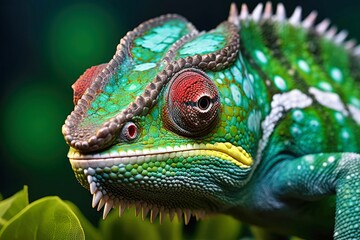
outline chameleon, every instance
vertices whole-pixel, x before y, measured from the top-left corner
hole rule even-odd
[[[347,40],[347,31],[338,31],[327,19],[316,23],[317,11],[302,18],[302,8],[297,6],[292,14],[287,15],[283,4],[259,3],[251,12],[246,4],[241,5],[240,12],[232,3],[228,19],[209,31],[199,31],[181,15],[169,14],[148,20],[126,34],[121,40],[112,59],[106,63],[89,68],[73,85],[75,108],[67,118],[61,130],[70,149],[68,157],[76,178],[93,196],[92,207],[103,210],[104,220],[112,208],[118,208],[120,216],[128,206],[135,206],[135,213],[153,222],[168,217],[172,220],[176,216],[188,223],[191,217],[201,219],[208,215],[221,213],[230,215],[244,222],[262,227],[270,231],[312,239],[358,239],[360,235],[360,80],[360,48],[353,39]]]

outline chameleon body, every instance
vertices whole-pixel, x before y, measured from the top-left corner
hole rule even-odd
[[[314,26],[316,12],[301,20],[301,8],[296,8],[291,16],[287,18],[282,4],[277,5],[275,12],[269,2],[263,7],[260,3],[250,14],[244,4],[239,15],[234,4],[231,8],[229,18],[213,30],[199,33],[191,23],[177,15],[167,15],[147,21],[127,34],[121,41],[111,62],[88,69],[73,86],[75,107],[63,126],[63,133],[70,148],[68,156],[77,180],[93,194],[93,207],[104,208],[104,219],[111,208],[119,208],[120,215],[127,206],[134,205],[143,218],[149,213],[151,222],[159,217],[161,221],[168,214],[171,219],[177,214],[188,222],[191,215],[201,218],[207,214],[222,213],[229,214],[245,222],[258,225],[277,232],[311,238],[351,239],[360,237],[360,80],[359,49],[350,41],[345,42],[346,34],[330,28],[327,19]]]

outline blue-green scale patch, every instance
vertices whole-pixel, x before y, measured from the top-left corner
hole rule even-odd
[[[155,63],[159,61],[166,53],[169,48],[178,40],[183,36],[189,33],[188,24],[182,20],[177,19],[173,19],[159,26],[152,28],[139,37],[134,40],[131,51],[133,59],[136,64],[149,63]],[[149,65],[146,65],[139,68],[142,69],[145,67],[149,67]]]
[[[263,32],[260,25],[254,22],[250,22],[245,24],[241,27],[240,36],[240,41],[243,45],[243,49],[249,54],[250,58],[254,60],[250,65],[252,67],[245,66],[251,74],[255,73],[255,69],[260,68],[262,71],[267,76],[261,77],[262,81],[267,81],[273,85],[279,92],[283,92],[295,88],[296,84],[293,78],[289,73],[289,69],[285,69],[282,62],[273,53],[274,49],[270,49],[263,37]],[[259,93],[254,86],[254,88],[257,94]],[[267,79],[262,79],[265,77]]]
[[[219,45],[224,45],[224,35],[223,37],[220,33],[214,34],[216,33],[212,34],[204,34],[193,40],[185,44],[184,45],[178,52],[182,55],[187,55],[204,54],[217,51],[218,50],[222,48],[219,48]]]
[[[143,71],[147,70],[151,68],[154,68],[156,65],[156,63],[142,63],[144,64],[140,64],[136,66],[135,65],[134,71]]]
[[[152,29],[150,33],[145,35],[141,38],[137,38],[134,42],[138,45],[148,49],[154,52],[163,52],[169,45],[170,44],[174,43],[178,38],[182,29],[182,28],[172,24],[166,24]]]
[[[232,98],[235,103],[236,106],[240,106],[241,102],[241,94],[239,89],[235,84],[231,84],[230,87],[232,95]]]
[[[147,85],[153,80],[157,73],[161,71],[164,65],[158,64],[165,55],[170,47],[179,39],[190,32],[187,21],[179,19],[172,19],[159,26],[150,29],[135,39],[131,45],[130,54],[131,58],[127,57],[121,64],[116,73],[112,74],[101,91],[91,103],[87,111],[87,116],[79,125],[84,127],[89,126],[95,128],[118,114],[123,110],[129,106],[129,104],[135,100],[137,96],[141,95]]]
[[[221,26],[210,32],[202,34],[198,36],[192,40],[184,44],[178,51],[178,57],[182,57],[191,56],[197,54],[203,55],[204,54],[212,53],[221,49],[224,48],[227,42],[226,36],[227,32],[225,28]]]

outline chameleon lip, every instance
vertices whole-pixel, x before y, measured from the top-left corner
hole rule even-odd
[[[122,163],[125,164],[137,164],[156,159],[157,161],[161,161],[181,156],[185,157],[198,156],[211,156],[220,158],[231,162],[242,168],[248,168],[253,164],[253,160],[250,155],[242,148],[238,146],[235,146],[228,142],[224,143],[206,144],[190,144],[163,148],[138,150],[134,151],[132,150],[107,153],[91,154],[82,154],[71,147],[69,151],[68,156],[73,167],[78,167],[85,168],[90,167],[94,168],[99,167],[110,167],[114,165]]]

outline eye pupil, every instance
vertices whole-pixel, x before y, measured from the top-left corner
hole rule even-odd
[[[197,104],[199,109],[203,110],[207,110],[209,107],[211,102],[209,97],[208,96],[204,96],[202,97],[198,100],[198,104]]]

